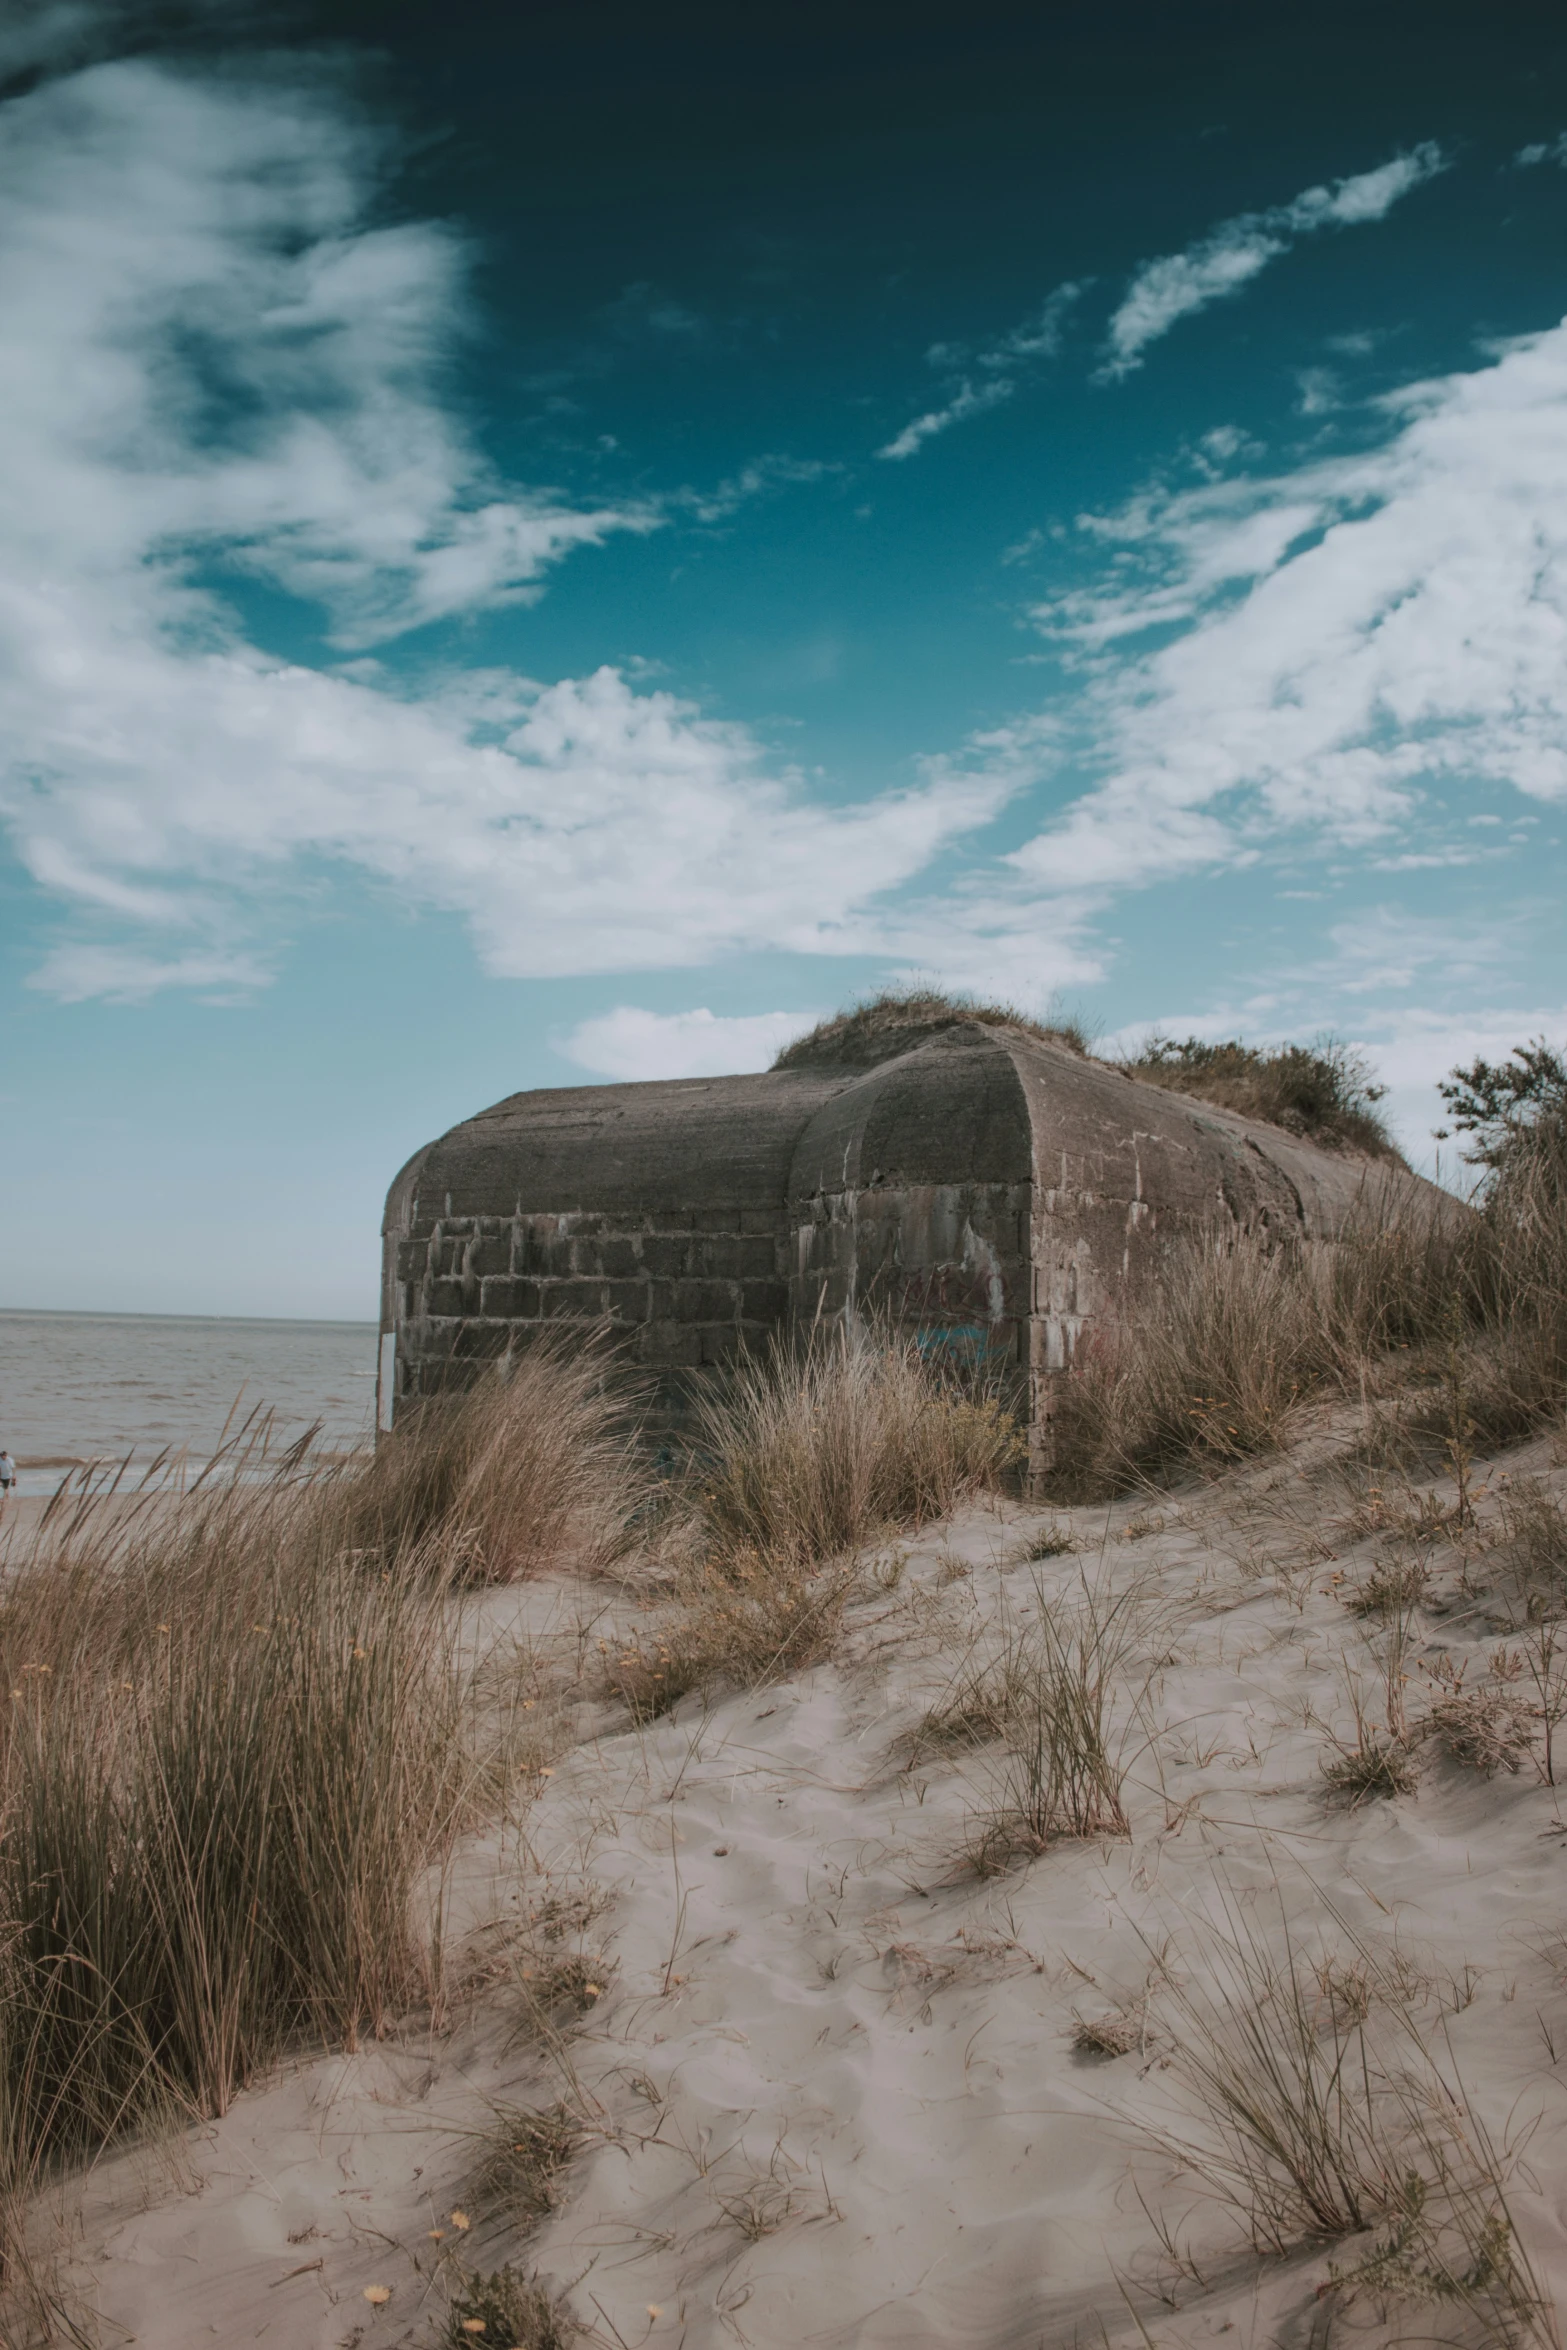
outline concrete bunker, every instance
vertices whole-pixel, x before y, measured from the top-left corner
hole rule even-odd
[[[843,1317],[880,1315],[927,1350],[981,1362],[1000,1377],[1044,1461],[1052,1390],[1086,1333],[1127,1306],[1175,1239],[1200,1233],[1331,1237],[1340,1231],[1378,1164],[1149,1084],[1026,1030],[958,1016],[935,1030],[906,1030],[765,1074],[531,1091],[507,1098],[421,1149],[394,1180],[386,1207],[378,1419],[383,1429],[416,1400],[455,1387],[562,1322],[607,1323],[625,1333],[628,1358],[655,1380],[660,1414],[677,1423],[697,1381],[777,1332]]]

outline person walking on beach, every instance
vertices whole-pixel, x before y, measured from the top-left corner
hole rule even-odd
[[[0,1449],[0,1510],[2,1510],[11,1493],[16,1481],[17,1473],[14,1461],[8,1450]]]

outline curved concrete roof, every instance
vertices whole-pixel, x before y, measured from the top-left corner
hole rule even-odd
[[[388,1227],[406,1222],[421,1213],[444,1217],[507,1217],[519,1212],[605,1212],[731,1205],[777,1209],[785,1197],[791,1156],[800,1131],[823,1101],[849,1081],[843,1073],[789,1072],[538,1090],[516,1094],[458,1125],[416,1154],[395,1179],[388,1202]]]
[[[387,1227],[405,1229],[417,1218],[732,1207],[778,1210],[821,1193],[899,1185],[1034,1181],[1044,1192],[1144,1201],[1184,1219],[1210,1212],[1328,1232],[1337,1229],[1377,1163],[1302,1141],[1276,1128],[1139,1081],[1054,1043],[996,1025],[951,1025],[868,1067],[801,1067],[755,1075],[544,1089],[516,1094],[461,1123],[413,1156],[391,1187]]]

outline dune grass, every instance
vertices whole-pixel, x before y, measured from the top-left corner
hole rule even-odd
[[[240,1473],[133,1512],[88,1503],[0,1598],[0,1672],[7,1695],[0,1760],[7,1829],[0,1847],[0,1895],[9,1929],[0,1948],[0,2178],[13,2198],[62,2159],[87,2156],[160,2114],[217,2114],[284,2049],[301,2041],[350,2046],[438,1992],[439,1961],[414,1897],[467,1819],[475,1763],[467,1728],[466,1679],[437,1589],[405,1563],[368,1575],[342,1540],[351,1509],[339,1474],[250,1477]]]
[[[855,1553],[897,1529],[915,1528],[948,1513],[966,1497],[1004,1484],[1025,1458],[1021,1432],[997,1395],[963,1389],[930,1365],[913,1344],[835,1326],[746,1362],[697,1405],[694,1456],[675,1539],[668,1601],[648,1639],[632,1639],[610,1663],[608,1680],[640,1720],[650,1719],[692,1689],[718,1679],[745,1686],[807,1666],[829,1653],[855,1577]]]
[[[1006,1484],[1026,1457],[1021,1432],[997,1395],[964,1389],[929,1364],[912,1344],[836,1326],[739,1364],[725,1383],[697,1401],[693,1461],[665,1522],[663,1602],[649,1627],[606,1653],[606,1687],[625,1700],[637,1721],[650,1721],[691,1691],[719,1681],[746,1687],[807,1666],[829,1654],[857,1574],[856,1554],[893,1532],[929,1523],[974,1494]]]
[[[996,1874],[1060,1841],[1130,1833],[1124,1799],[1127,1737],[1139,1700],[1125,1685],[1125,1669],[1144,1628],[1141,1595],[1135,1587],[1114,1595],[1084,1573],[1064,1594],[1048,1593],[1036,1574],[1030,1618],[1008,1626],[997,1653],[964,1669],[925,1715],[911,1741],[911,1760],[930,1750],[995,1750],[993,1794],[970,1821],[964,1857],[981,1876]]]
[[[500,1369],[488,1370],[472,1387],[407,1407],[348,1496],[350,1543],[384,1560],[426,1554],[441,1580],[477,1584],[511,1581],[564,1558],[590,1572],[622,1556],[653,1490],[645,1455],[636,1442],[638,1394],[603,1331],[549,1334]]]
[[[275,1455],[259,1422],[194,1483],[92,1484],[61,1492],[25,1555],[12,1545],[0,1609],[0,2261],[24,2278],[26,2199],[51,2174],[147,2127],[223,2111],[289,2049],[355,2045],[442,2000],[441,1881],[457,1840],[504,1797],[509,1760],[481,1643],[465,1630],[464,1590],[551,1563],[599,1564],[620,1552],[650,1484],[625,1438],[625,1401],[608,1386],[601,1350],[569,1356],[553,1348],[412,1419],[369,1462],[312,1464],[306,1447]]]
[[[562,2301],[535,2277],[526,2277],[509,2263],[493,2273],[465,2278],[453,2301],[444,2340],[454,2350],[467,2350],[475,2343],[499,2345],[499,2350],[568,2350],[582,2335]]]
[[[919,1526],[947,1513],[969,1493],[1000,1483],[1024,1458],[1020,1431],[997,1395],[971,1392],[943,1377],[911,1343],[834,1328],[817,1331],[798,1347],[781,1344],[741,1367],[731,1381],[697,1403],[695,1509],[709,1547],[728,1557],[757,1556],[798,1567],[817,1565],[862,1545],[890,1527]]]
[[[970,1023],[1005,1029],[1060,1045],[1082,1058],[1089,1054],[1089,1037],[1081,1022],[1066,1015],[1040,1020],[1012,1004],[926,986],[882,991],[821,1022],[780,1050],[772,1066],[776,1071],[801,1067],[872,1066],[952,1027]]]
[[[1051,1392],[1054,1490],[1083,1500],[1234,1464],[1280,1446],[1301,1404],[1335,1394],[1375,1399],[1397,1392],[1399,1437],[1462,1475],[1475,1447],[1515,1441],[1567,1403],[1567,1151],[1542,1147],[1522,1155],[1476,1212],[1414,1192],[1394,1174],[1372,1178],[1342,1237],[1334,1241],[1272,1241],[1268,1235],[1214,1232],[1172,1246],[1153,1284],[1126,1317],[1085,1341],[1069,1374]]]
[[[1279,1903],[1277,1932],[1265,1931],[1266,1912],[1232,1900],[1187,1943],[1188,1967],[1164,1970],[1159,2020],[1170,2036],[1169,2066],[1183,2118],[1153,2131],[1155,2141],[1229,2213],[1257,2252],[1280,2257],[1304,2245],[1363,2239],[1358,2253],[1330,2268],[1331,2290],[1342,2304],[1368,2293],[1405,2308],[1444,2305],[1473,2324],[1485,2343],[1556,2344],[1555,2314],[1516,2234],[1508,2203],[1508,2171],[1427,2019],[1416,2013],[1398,1956],[1363,1944],[1323,1902],[1328,1921],[1351,1949],[1357,1997],[1334,1996],[1334,1961],[1313,1958]]]

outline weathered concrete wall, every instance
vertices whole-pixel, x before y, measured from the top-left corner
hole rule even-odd
[[[384,1229],[383,1329],[396,1343],[383,1351],[381,1424],[406,1401],[467,1382],[482,1364],[520,1349],[563,1320],[606,1322],[626,1333],[630,1360],[654,1374],[668,1410],[680,1409],[684,1376],[764,1343],[787,1313],[787,1267],[779,1207],[795,1136],[835,1081],[802,1074],[785,1083],[755,1077],[546,1091],[512,1097],[417,1153],[392,1186]]]
[[[1173,1241],[1197,1233],[1327,1234],[1340,1229],[1366,1179],[1367,1166],[1145,1084],[1025,1033],[976,1024],[951,1028],[856,1078],[819,1109],[793,1158],[789,1209],[794,1241],[790,1304],[794,1319],[876,1309],[938,1351],[982,1361],[1010,1386],[1044,1454],[1053,1378],[1068,1369],[1085,1332],[1125,1311]]]
[[[802,1135],[791,1165],[787,1208],[792,1241],[790,1310],[797,1325],[837,1314],[875,1316],[912,1335],[932,1354],[983,1364],[1014,1390],[1014,1402],[1025,1407],[1031,1284],[1032,1143],[1027,1103],[1008,1054],[994,1046],[993,1032],[970,1026],[923,1041],[917,1048],[857,1075],[819,1110]]]
[[[606,1322],[625,1332],[630,1358],[654,1375],[665,1411],[678,1417],[692,1382],[783,1326],[845,1316],[884,1316],[931,1351],[983,1361],[1010,1387],[1044,1451],[1053,1382],[1094,1327],[1123,1312],[1177,1237],[1252,1232],[1324,1236],[1340,1229],[1368,1179],[1368,1165],[1139,1082],[1023,1032],[970,1022],[916,1037],[869,1067],[800,1068],[759,1076],[544,1091],[514,1096],[420,1151],[394,1183],[386,1211],[381,1413],[456,1383],[564,1321]]]

